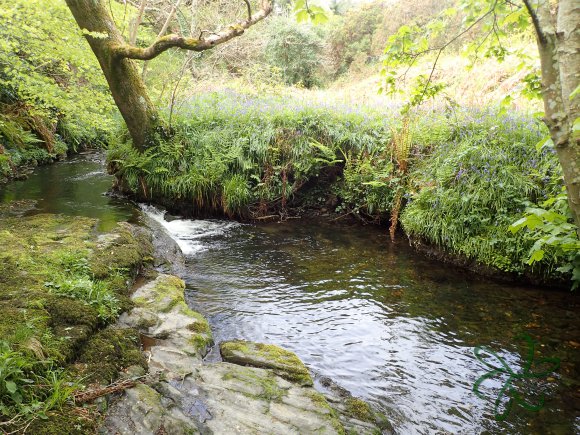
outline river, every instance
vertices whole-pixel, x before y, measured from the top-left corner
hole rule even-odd
[[[0,202],[23,199],[37,199],[37,208],[30,213],[49,212],[100,218],[99,230],[108,231],[116,221],[157,222],[177,241],[187,259],[184,275],[187,303],[209,319],[216,342],[238,338],[277,344],[294,351],[318,377],[327,377],[387,414],[398,433],[510,433],[567,434],[580,433],[580,322],[578,318],[579,300],[574,293],[494,283],[427,259],[411,250],[404,239],[391,243],[384,228],[353,226],[295,219],[281,224],[250,225],[220,220],[198,220],[176,219],[151,206],[139,206],[105,195],[112,179],[104,173],[102,155],[89,154],[38,169],[27,179],[0,188]],[[510,378],[509,373],[546,373],[536,378],[512,376],[510,384],[527,407],[545,403],[534,412],[516,401],[504,422],[495,420],[494,402]],[[475,347],[486,347],[498,356],[484,353],[483,361],[501,369],[480,385],[481,398],[472,391],[477,380],[492,370],[474,355]],[[521,335],[526,334],[537,343],[533,364],[527,369],[529,343]],[[213,360],[220,357],[214,349],[206,359]],[[497,411],[503,411],[508,398],[504,397]]]

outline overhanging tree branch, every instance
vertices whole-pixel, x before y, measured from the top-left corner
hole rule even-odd
[[[179,48],[199,52],[211,49],[232,39],[243,34],[245,30],[268,16],[272,10],[272,2],[268,0],[264,0],[261,9],[246,20],[237,23],[229,26],[223,30],[206,37],[201,36],[198,38],[189,38],[173,34],[159,37],[148,48],[141,48],[126,44],[116,46],[113,51],[113,56],[118,59],[126,58],[140,60],[151,60],[170,48]]]
[[[530,15],[533,25],[539,41],[543,44],[547,43],[546,42],[546,37],[542,28],[540,24],[539,18],[536,12],[532,6],[529,0],[523,0],[523,2],[529,15]]]
[[[249,1],[250,0],[243,0],[245,3],[247,7],[248,15],[248,19],[251,20],[252,18],[252,14],[251,5]]]

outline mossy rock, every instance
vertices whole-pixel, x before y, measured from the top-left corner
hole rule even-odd
[[[125,274],[128,272],[133,275],[136,273],[145,258],[150,258],[153,249],[150,238],[146,232],[124,223],[119,223],[114,231],[106,236],[101,236],[101,240],[97,242],[93,252],[89,259],[91,270],[95,277],[99,279],[107,278],[113,276],[117,273]]]
[[[9,249],[0,249],[0,340],[6,341],[9,347],[23,353],[32,360],[44,360],[48,357],[54,361],[53,370],[69,369],[83,351],[88,365],[90,360],[100,372],[104,383],[116,378],[118,371],[127,365],[142,363],[138,340],[120,333],[96,332],[115,319],[116,310],[128,306],[128,286],[150,248],[146,235],[128,224],[120,224],[114,229],[111,243],[100,243],[96,219],[47,214],[19,217],[16,206],[7,209],[4,205],[0,225],[0,245]],[[48,413],[49,421],[35,420],[27,433],[94,433],[94,422],[90,420],[88,426],[71,413],[73,408]],[[102,298],[87,299],[96,288]],[[43,371],[47,364],[36,364],[34,370]],[[104,311],[107,306],[117,304],[111,311]],[[93,268],[100,273],[98,280],[92,272]],[[91,353],[91,336],[95,345]]]
[[[261,368],[271,369],[278,375],[290,381],[303,386],[312,386],[313,384],[309,371],[299,358],[294,353],[277,346],[269,344],[256,343],[248,341],[239,340],[220,342],[220,352],[224,360],[231,363],[256,367]]]
[[[132,298],[134,305],[140,309],[139,314],[140,318],[130,324],[135,327],[145,329],[144,333],[154,335],[158,338],[166,339],[171,335],[180,336],[187,339],[188,343],[194,347],[194,353],[203,356],[207,353],[207,349],[213,344],[211,329],[206,319],[199,313],[190,309],[186,304],[184,296],[185,282],[176,276],[161,274],[153,280],[137,289]],[[158,332],[150,331],[148,327],[155,328],[160,327],[166,337],[161,337]],[[171,330],[177,333],[172,335]],[[185,330],[188,334],[182,334]]]
[[[136,366],[147,367],[143,353],[141,351],[141,343],[139,331],[130,328],[124,329],[111,327],[99,332],[89,340],[84,347],[75,367],[86,378],[88,383],[95,382],[105,385],[118,378],[119,372],[131,366]]]
[[[346,398],[345,409],[345,413],[350,416],[359,420],[369,422],[374,422],[375,418],[374,414],[369,404],[362,400],[354,397]]]

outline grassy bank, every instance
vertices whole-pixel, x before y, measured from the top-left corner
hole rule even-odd
[[[534,245],[540,237],[538,231],[509,232],[509,226],[523,216],[530,207],[539,207],[562,192],[561,170],[552,149],[545,147],[538,151],[536,146],[546,133],[541,123],[526,116],[489,110],[452,109],[422,112],[403,122],[392,108],[343,106],[277,96],[259,97],[232,91],[222,91],[193,97],[173,120],[174,138],[156,148],[139,155],[126,143],[118,143],[110,150],[109,161],[120,181],[120,187],[142,199],[164,203],[179,212],[199,216],[219,215],[243,219],[260,219],[270,215],[284,216],[306,208],[324,209],[384,224],[399,216],[406,233],[457,255],[506,272],[553,278],[569,277],[572,269],[556,269],[579,260],[568,252],[545,246],[545,255],[532,266],[528,264]]]
[[[86,433],[93,431],[97,423],[92,408],[79,408],[71,398],[86,385],[95,383],[106,385],[113,381],[123,367],[143,364],[138,334],[130,330],[116,330],[105,328],[131,305],[128,286],[148,251],[148,240],[128,226],[119,225],[111,234],[98,236],[93,219],[52,215],[19,216],[19,205],[9,204],[0,207],[0,246],[9,247],[0,253],[0,432],[25,431],[41,434]]]

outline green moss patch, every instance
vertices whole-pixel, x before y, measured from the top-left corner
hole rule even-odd
[[[158,321],[154,319],[158,316],[161,318],[170,319],[180,318],[185,322],[190,322],[185,326],[192,334],[188,340],[190,344],[194,346],[197,354],[205,355],[207,349],[213,342],[210,326],[206,319],[199,313],[190,309],[187,305],[184,297],[185,283],[180,278],[170,275],[158,275],[155,280],[141,287],[135,294],[132,301],[136,306],[145,310],[145,311],[154,314],[149,318],[142,314],[138,326],[144,328],[155,325]]]
[[[146,368],[146,362],[140,348],[141,344],[139,332],[134,329],[126,329],[108,328],[92,336],[84,348],[75,367],[87,380],[88,383],[95,382],[105,385],[110,383],[118,377],[120,371],[128,367],[137,365]]]
[[[313,383],[308,370],[302,362],[294,353],[270,344],[255,343],[247,341],[235,340],[220,343],[220,351],[224,360],[231,363],[271,369],[278,375],[293,382],[310,387]]]
[[[374,422],[374,415],[372,410],[369,404],[358,398],[351,397],[346,400],[346,413],[350,416],[362,421]]]
[[[83,435],[96,433],[99,422],[99,416],[90,412],[85,408],[73,408],[67,406],[59,412],[52,412],[47,415],[45,419],[35,419],[26,432],[30,434],[41,435]]]
[[[70,382],[76,379],[67,374],[67,369],[81,355],[88,361],[100,364],[100,379],[112,380],[122,366],[139,362],[135,350],[139,350],[139,344],[134,345],[134,337],[98,331],[116,319],[128,300],[128,286],[142,261],[151,249],[144,235],[123,224],[115,228],[108,243],[103,243],[95,230],[97,221],[89,218],[42,214],[31,216],[18,216],[17,207],[3,206],[5,212],[0,220],[0,346],[0,360],[10,363],[9,382],[0,385],[0,420],[10,420],[14,415],[20,414],[13,427],[2,427],[13,431],[28,421],[28,417],[41,416],[57,423],[68,417],[53,410],[64,405],[71,393]],[[80,427],[80,433],[85,433],[83,423],[76,422],[69,427]],[[36,430],[32,433],[54,433]]]

